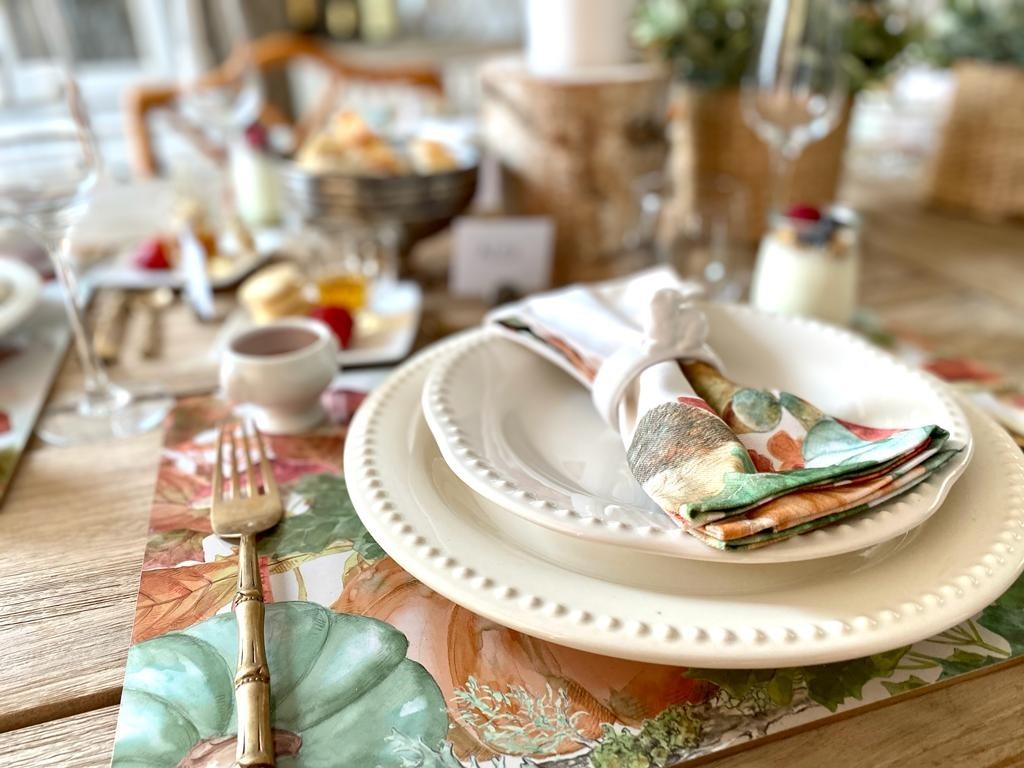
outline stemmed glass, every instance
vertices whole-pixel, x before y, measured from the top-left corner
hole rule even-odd
[[[179,104],[186,115],[205,128],[211,128],[220,134],[217,138],[231,140],[239,137],[243,129],[258,118],[262,104],[262,86],[259,73],[245,53],[249,37],[240,0],[173,0],[170,4],[170,32],[180,89]]]
[[[786,184],[791,166],[807,145],[826,136],[837,123],[847,96],[847,87],[841,63],[846,16],[843,3],[832,0],[770,0],[761,34],[752,56],[742,87],[742,106],[745,120],[770,148],[772,173],[771,212],[780,213],[786,205]]]
[[[263,101],[261,77],[249,54],[249,36],[242,0],[166,0],[169,16],[169,36],[178,84],[177,105],[183,116],[216,147],[215,154],[226,148],[228,164],[210,183],[197,184],[195,179],[181,187],[180,191],[203,209],[188,225],[215,228],[233,219],[240,224],[239,214],[246,210],[265,208],[267,180],[245,139],[245,131],[260,117]],[[185,270],[192,287],[205,282],[205,270],[193,263],[193,268]]]
[[[53,3],[43,0],[22,7],[22,13],[37,13],[36,26],[40,31],[31,79],[20,82],[0,112],[0,229],[37,241],[49,252],[60,285],[84,379],[84,389],[73,408],[51,408],[41,417],[36,430],[43,439],[58,444],[73,444],[138,433],[156,426],[169,409],[169,399],[160,396],[137,398],[128,390],[112,383],[94,353],[79,303],[81,296],[73,269],[70,248],[70,229],[87,207],[101,174],[100,158],[81,95],[71,74],[69,50],[63,18]]]

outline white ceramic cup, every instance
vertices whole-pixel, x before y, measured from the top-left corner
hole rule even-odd
[[[288,318],[238,333],[229,340],[222,354],[220,372],[221,387],[231,400],[253,406],[255,423],[261,430],[273,434],[299,433],[312,428],[325,419],[320,397],[338,371],[336,338],[329,328],[317,320],[302,318]]]

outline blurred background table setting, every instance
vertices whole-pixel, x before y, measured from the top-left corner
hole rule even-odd
[[[0,539],[6,543],[0,604],[0,752],[10,766],[224,765],[662,768],[678,765],[1017,765],[1024,753],[1024,156],[1024,9],[1011,0],[492,0],[41,0],[0,4]]]

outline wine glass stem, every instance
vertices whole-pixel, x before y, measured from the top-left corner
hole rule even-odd
[[[56,274],[62,289],[63,298],[83,374],[83,384],[85,401],[84,405],[87,409],[89,404],[107,400],[110,393],[110,383],[105,370],[96,355],[90,339],[79,302],[78,285],[69,260],[69,241],[67,235],[52,237],[49,246]]]
[[[769,219],[774,215],[781,215],[787,209],[788,184],[791,162],[791,158],[789,153],[777,147],[770,151],[771,173],[771,192],[769,214]]]

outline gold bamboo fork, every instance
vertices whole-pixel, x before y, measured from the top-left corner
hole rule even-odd
[[[270,716],[270,677],[264,638],[264,602],[256,546],[256,535],[276,525],[282,517],[282,507],[278,490],[264,447],[262,436],[254,425],[251,432],[243,423],[240,442],[245,458],[245,483],[243,489],[238,457],[239,449],[233,425],[222,427],[217,440],[211,511],[212,528],[220,537],[239,538],[239,571],[234,606],[238,630],[238,657],[234,682],[238,729],[236,759],[238,766],[274,766],[275,757]],[[225,443],[229,448],[230,487],[225,493],[223,471]],[[258,458],[263,487],[256,481],[254,453]]]

